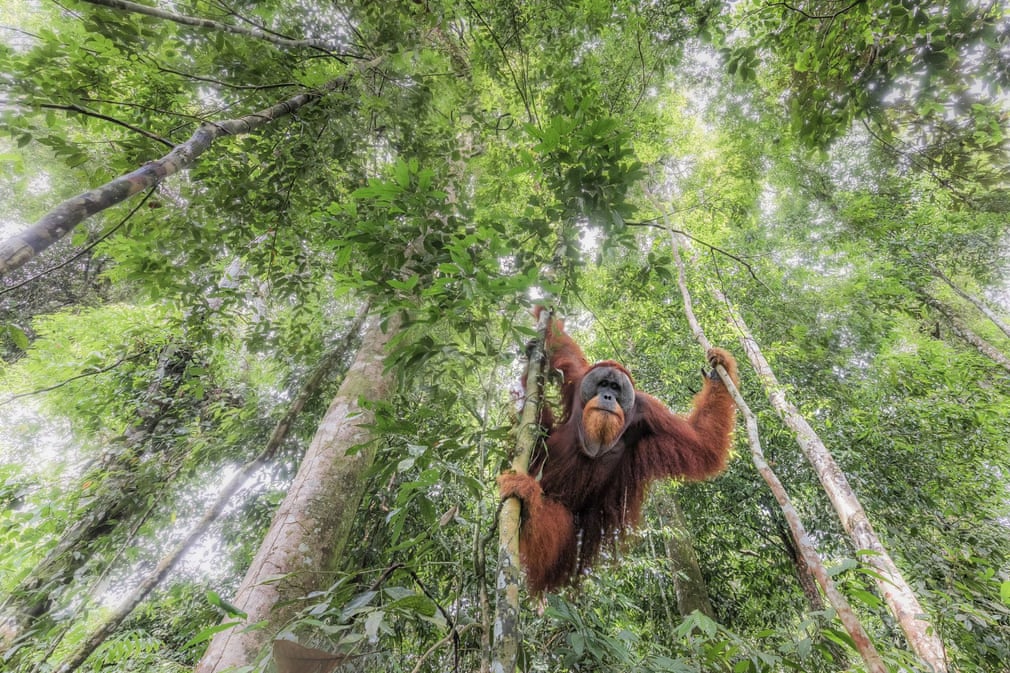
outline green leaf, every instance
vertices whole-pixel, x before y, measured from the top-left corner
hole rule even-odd
[[[25,331],[16,325],[12,324],[8,324],[6,327],[6,331],[8,335],[17,347],[22,350],[27,350],[30,344],[29,338]]]
[[[364,629],[368,641],[373,643],[378,641],[378,633],[385,616],[385,612],[381,610],[376,610],[371,612],[366,619]]]
[[[238,626],[242,626],[244,622],[240,620],[239,621],[225,622],[204,628],[198,632],[189,640],[183,646],[183,650],[208,640],[218,633]]]

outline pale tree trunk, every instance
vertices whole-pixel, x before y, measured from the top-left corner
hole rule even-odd
[[[492,673],[513,673],[517,667],[522,635],[519,622],[519,593],[522,581],[519,551],[519,538],[521,522],[521,501],[512,496],[503,502],[499,515],[499,557],[496,578],[496,601],[490,669]],[[538,339],[530,350],[525,377],[525,396],[517,430],[516,447],[510,469],[525,475],[535,444],[542,439],[540,416],[543,401],[544,375],[547,358],[544,351],[546,332],[554,312],[543,310],[538,325]]]
[[[798,444],[817,474],[859,556],[875,570],[877,586],[904,633],[913,652],[937,673],[947,672],[946,654],[943,644],[930,623],[916,596],[881,542],[847,479],[820,438],[799,411],[786,397],[784,388],[778,381],[743,319],[718,288],[712,287],[712,293],[729,309],[731,325],[741,333],[741,342],[766,391],[769,400],[776,412],[795,434]]]
[[[957,285],[933,264],[927,261],[927,266],[934,275],[945,283],[959,296],[973,305],[981,312],[999,329],[1007,336],[1010,337],[1010,327],[991,310],[988,306],[975,296],[969,294]]]
[[[839,619],[871,673],[887,673],[887,668],[855,613],[828,573],[821,559],[814,542],[809,536],[783,485],[766,460],[761,447],[757,417],[749,407],[723,366],[718,366],[717,370],[724,384],[733,397],[745,420],[749,445],[753,463],[775,497],[786,520],[796,546],[829,601],[836,611]],[[678,279],[687,317],[697,341],[707,351],[711,346],[694,313],[690,294],[688,290],[683,263],[679,254],[677,235],[671,232],[671,243],[679,274]]]
[[[320,424],[285,499],[276,513],[270,528],[240,587],[231,603],[248,615],[240,624],[216,635],[196,668],[197,673],[217,673],[229,668],[251,665],[277,633],[296,613],[298,606],[295,600],[323,587],[327,571],[340,559],[365,487],[365,474],[374,460],[375,443],[368,426],[374,421],[374,411],[361,406],[360,401],[373,402],[387,397],[391,387],[391,375],[384,371],[385,346],[399,327],[398,318],[390,318],[384,331],[377,317],[373,317],[355,359]]]

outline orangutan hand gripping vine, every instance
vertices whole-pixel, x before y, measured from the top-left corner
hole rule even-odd
[[[533,454],[528,474],[506,473],[499,478],[501,498],[516,496],[523,502],[520,553],[530,591],[535,595],[577,580],[594,563],[605,541],[611,542],[638,523],[648,483],[668,476],[698,481],[715,475],[725,468],[735,416],[735,403],[714,370],[708,375],[688,417],[676,416],[654,397],[635,389],[628,371],[619,363],[607,360],[590,366],[579,346],[564,331],[562,321],[552,320],[545,343],[551,369],[560,371],[563,378],[561,386],[562,418],[556,423],[551,409],[545,405],[540,421],[548,435]],[[706,353],[710,366],[723,365],[736,383],[736,361],[727,351],[715,347]]]

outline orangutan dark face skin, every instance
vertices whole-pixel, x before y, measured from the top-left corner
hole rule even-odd
[[[635,391],[630,379],[625,373],[616,367],[604,365],[592,368],[582,380],[580,393],[583,407],[582,430],[581,435],[582,449],[588,457],[595,458],[616,448],[626,426],[626,419],[631,417],[635,401]]]

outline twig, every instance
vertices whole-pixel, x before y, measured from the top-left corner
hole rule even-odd
[[[144,353],[138,353],[130,356],[125,356],[108,366],[74,376],[54,385],[23,393],[15,394],[0,402],[0,407],[19,399],[44,393],[61,388],[77,380],[88,377],[108,372],[125,363],[141,357]]]
[[[118,125],[171,148],[176,145],[172,142],[154,133],[138,127],[111,116],[89,110],[81,106],[74,104],[58,104],[44,103],[37,106],[43,109],[48,109],[72,112],[99,119]]]
[[[154,65],[159,71],[198,81],[206,82],[233,89],[242,90],[267,90],[277,88],[294,87],[300,85],[296,82],[285,82],[272,84],[252,85],[243,85],[230,83],[209,77],[196,75],[176,70],[157,64]]]
[[[764,6],[766,8],[781,7],[802,15],[804,18],[812,20],[832,20],[849,11],[865,0],[856,0],[848,6],[832,14],[822,15],[817,15],[811,14],[797,7],[791,5],[786,2],[777,2],[769,3]]]
[[[624,222],[628,226],[642,226],[655,228],[663,230],[673,234],[679,234],[707,248],[712,251],[734,260],[745,268],[753,279],[767,289],[767,285],[757,276],[751,265],[738,256],[731,253],[719,247],[709,243],[685,231],[673,228],[668,223],[661,223],[651,220],[637,222]],[[659,217],[666,218],[666,214]]]
[[[459,636],[472,629],[481,626],[476,622],[464,625],[459,628],[453,627],[447,635],[424,652],[419,659],[416,665],[412,670],[412,673],[419,673],[426,660],[439,648],[443,646],[451,640],[458,641]]]
[[[220,137],[249,133],[273,121],[288,116],[334,91],[346,89],[356,74],[375,67],[382,58],[358,66],[355,70],[335,78],[317,89],[301,93],[262,110],[234,119],[205,123],[196,130],[189,139],[164,156],[92,190],[66,200],[51,210],[27,230],[0,243],[0,277],[22,266],[35,256],[65,236],[88,217],[159,183],[167,177],[187,168]]]

